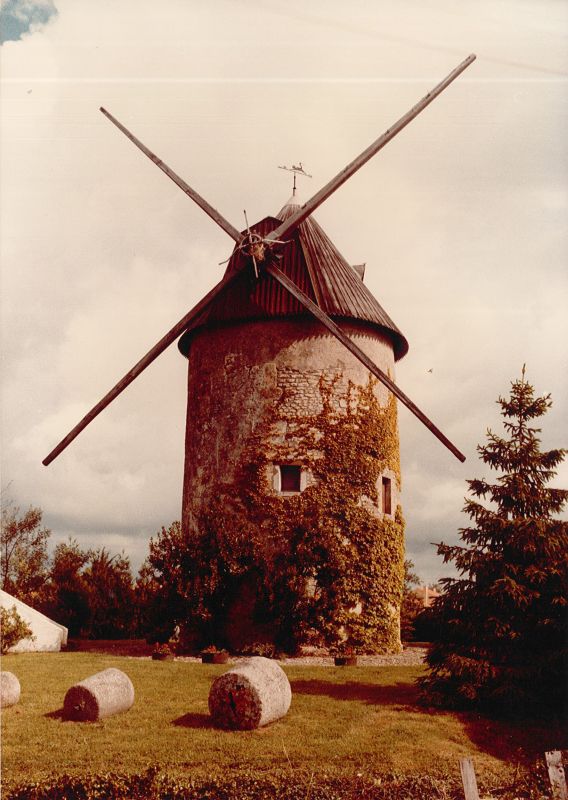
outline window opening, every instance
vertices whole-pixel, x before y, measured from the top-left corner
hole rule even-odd
[[[382,481],[382,512],[385,514],[392,514],[391,483],[391,479],[383,476]]]
[[[280,492],[301,492],[301,467],[298,465],[279,465],[280,475]]]

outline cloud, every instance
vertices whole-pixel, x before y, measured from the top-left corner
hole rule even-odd
[[[9,41],[18,41],[27,34],[32,34],[40,30],[58,14],[57,9],[52,0],[2,0],[0,11],[0,44]]]

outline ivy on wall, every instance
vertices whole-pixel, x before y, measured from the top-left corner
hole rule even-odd
[[[177,592],[183,599],[183,619],[178,619],[194,648],[211,643],[238,648],[262,639],[274,642],[277,647],[292,653],[301,644],[321,645],[333,649],[348,647],[359,653],[396,651],[400,649],[399,616],[404,570],[404,524],[399,506],[392,517],[378,513],[378,487],[385,470],[394,475],[400,489],[400,473],[396,402],[391,394],[387,406],[381,408],[373,390],[377,382],[371,378],[365,387],[342,383],[340,375],[320,379],[321,411],[305,418],[286,412],[285,398],[275,398],[263,421],[257,425],[245,449],[239,473],[229,485],[216,483],[194,526],[178,549]],[[299,494],[282,495],[273,490],[272,479],[274,464],[299,463],[309,476],[306,488]],[[161,541],[152,542],[157,560]]]

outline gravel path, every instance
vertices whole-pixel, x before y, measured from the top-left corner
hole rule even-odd
[[[426,652],[426,648],[413,647],[405,649],[401,654],[379,655],[370,655],[358,656],[358,666],[413,666],[422,665]],[[281,663],[293,666],[297,665],[320,666],[333,667],[334,663],[333,657],[320,655],[305,655],[284,659]],[[174,660],[192,662],[201,662],[200,657],[180,656]],[[228,664],[241,662],[245,657],[234,656],[229,659]]]
[[[96,652],[135,658],[151,658],[152,647],[142,640],[92,640],[71,640],[69,650],[89,652]],[[420,666],[423,662],[428,649],[420,642],[410,646],[404,646],[403,652],[395,655],[372,655],[358,656],[358,666]],[[291,665],[334,666],[334,661],[325,650],[319,650],[315,648],[306,648],[303,655],[282,660],[282,663]],[[201,657],[179,656],[175,660],[182,661],[201,663]],[[229,664],[239,663],[246,657],[232,656],[229,660]]]

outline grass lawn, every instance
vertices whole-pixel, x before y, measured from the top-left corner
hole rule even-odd
[[[228,667],[178,661],[162,662],[102,654],[71,652],[52,654],[23,654],[4,657],[2,668],[18,675],[22,689],[20,702],[2,713],[3,779],[9,785],[39,780],[54,774],[84,775],[111,771],[129,773],[140,772],[155,764],[175,777],[223,775],[232,770],[263,771],[288,770],[319,774],[349,773],[448,776],[459,778],[458,757],[472,755],[479,782],[487,787],[503,785],[512,779],[519,765],[550,749],[566,747],[558,731],[546,725],[515,725],[487,720],[471,713],[430,712],[416,704],[417,696],[414,680],[423,669],[414,667],[369,667],[339,668],[282,664],[292,684],[292,707],[285,718],[261,730],[246,732],[227,732],[214,729],[209,722],[207,701],[210,683]],[[125,670],[135,686],[135,703],[131,710],[98,723],[67,722],[61,716],[64,694],[71,685],[109,666]]]

